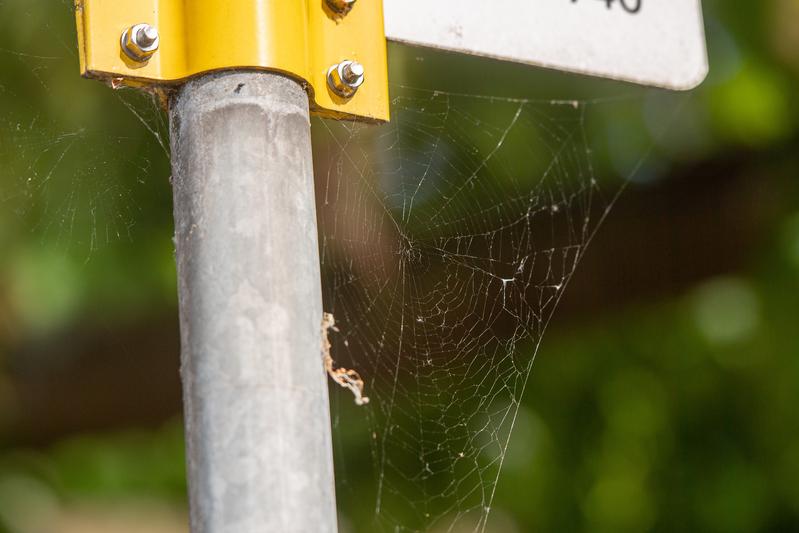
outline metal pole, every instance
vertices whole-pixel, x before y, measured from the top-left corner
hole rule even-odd
[[[218,532],[336,532],[336,516],[328,396],[321,350],[322,307],[307,93],[295,81],[277,74],[260,72],[230,72],[206,75],[183,86],[170,101],[170,113],[176,249],[179,289],[185,418],[191,530],[195,533]]]

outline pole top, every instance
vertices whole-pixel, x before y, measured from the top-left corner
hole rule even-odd
[[[75,0],[82,76],[107,82],[115,87],[130,86],[164,92],[197,76],[211,72],[229,70],[262,70],[280,73],[297,80],[306,88],[312,113],[329,118],[380,122],[389,120],[388,77],[382,1],[318,0],[269,1],[265,0],[194,0],[187,2],[179,0]]]

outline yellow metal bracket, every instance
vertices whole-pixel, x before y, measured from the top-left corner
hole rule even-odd
[[[328,8],[328,0],[76,0],[76,14],[82,75],[118,85],[167,89],[200,74],[229,69],[261,69],[283,73],[305,83],[312,112],[323,117],[372,121],[388,121],[389,115],[386,46],[383,21],[382,0],[360,0],[345,15]],[[135,24],[148,24],[158,29],[158,50],[144,61],[136,61],[123,51],[122,35]],[[354,95],[342,98],[328,83],[330,68],[347,60],[356,61],[364,66],[365,80]]]

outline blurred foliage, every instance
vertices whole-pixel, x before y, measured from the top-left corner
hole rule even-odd
[[[637,302],[579,323],[555,324],[543,343],[514,433],[488,527],[488,531],[799,531],[799,341],[795,335],[799,310],[799,111],[799,9],[795,0],[738,3],[705,1],[712,75],[690,98],[651,92],[638,112],[608,114],[592,123],[600,174],[612,177],[654,143],[654,149],[635,182],[666,180],[675,167],[754,151],[761,155],[751,175],[780,191],[769,239],[748,251],[744,267],[669,297]],[[12,368],[12,348],[88,323],[107,328],[175,310],[168,158],[163,114],[148,98],[79,79],[70,7],[68,0],[0,0],[0,147],[0,361]],[[126,502],[163,521],[140,530],[181,530],[185,489],[181,425],[177,420],[155,430],[120,427],[110,432],[66,437],[43,447],[20,446],[2,429],[5,446],[0,453],[0,531],[67,531],[68,518],[106,532],[122,525],[101,520],[79,522],[70,512],[90,514]],[[469,93],[542,98],[590,98],[642,92],[620,84],[392,46],[392,78],[396,83],[457,91],[469,79]],[[359,488],[372,481],[358,469],[370,447],[360,431],[335,432],[342,531],[371,531],[373,507],[359,499]],[[19,417],[7,377],[0,378],[0,421]],[[345,416],[359,421],[364,416],[334,394],[334,427]],[[472,72],[477,61],[486,68],[479,77]],[[660,137],[666,119],[674,124]],[[177,510],[175,517],[158,505]]]
[[[517,432],[511,445],[530,450],[526,465],[508,467],[499,489],[499,504],[525,524],[523,530],[652,531],[790,531],[799,527],[799,473],[796,462],[799,416],[794,407],[799,401],[799,342],[792,333],[799,308],[796,297],[799,286],[798,269],[784,258],[771,262],[759,261],[751,273],[709,280],[683,296],[653,305],[636,305],[609,318],[596,320],[578,332],[551,336],[541,350],[526,403],[526,416],[534,428],[530,441]],[[531,487],[534,499],[519,491],[517,487]]]

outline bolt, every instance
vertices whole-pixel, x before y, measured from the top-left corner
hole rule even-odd
[[[342,15],[346,15],[353,7],[357,0],[326,0],[328,7],[333,11],[338,14]]]
[[[136,41],[139,45],[143,47],[147,47],[152,46],[159,37],[158,30],[154,27],[149,25],[145,25],[139,29],[136,34]]]
[[[141,23],[128,28],[122,33],[121,44],[122,48],[126,55],[135,61],[140,62],[145,62],[158,50],[160,38],[157,28],[148,24]]]
[[[331,66],[328,72],[328,82],[329,86],[334,93],[344,98],[351,98],[365,81],[365,70],[362,64],[351,60],[345,60],[338,64]]]
[[[365,71],[363,66],[359,63],[355,62],[348,62],[344,64],[342,69],[343,77],[344,81],[350,84],[355,84],[364,78]]]

